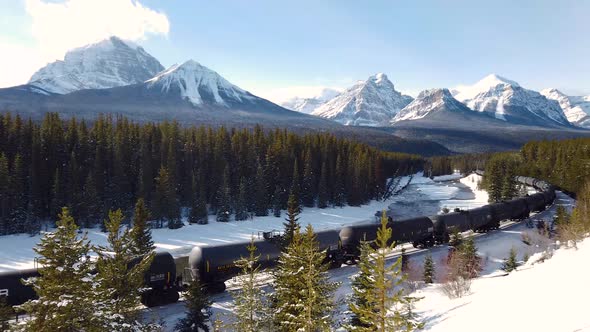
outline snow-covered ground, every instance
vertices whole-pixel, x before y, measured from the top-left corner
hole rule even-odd
[[[316,230],[327,229],[338,229],[345,225],[374,219],[375,212],[390,207],[402,212],[417,216],[422,215],[436,214],[441,209],[441,205],[450,205],[444,202],[450,199],[453,207],[480,206],[486,204],[488,198],[482,199],[484,192],[477,192],[475,183],[470,180],[463,179],[459,182],[447,182],[448,178],[443,178],[446,182],[438,182],[439,178],[430,179],[422,176],[420,172],[414,176],[410,185],[401,193],[386,201],[373,201],[369,204],[358,207],[328,208],[324,209],[314,208],[305,208],[301,214],[299,220],[302,225],[311,224]],[[279,218],[273,216],[261,217],[256,217],[251,220],[222,223],[214,221],[214,216],[210,216],[210,223],[206,225],[186,225],[179,230],[161,229],[152,229],[152,236],[158,251],[168,251],[177,257],[187,255],[194,246],[207,244],[246,241],[264,231],[281,230],[285,215]],[[18,235],[0,236],[0,271],[24,269],[34,267],[35,254],[32,248],[40,241],[40,235],[31,237],[24,234]],[[106,235],[97,228],[85,230],[93,244],[102,245],[106,244]],[[433,213],[425,213],[424,209],[410,208],[407,201],[422,207],[430,206]],[[409,177],[404,177],[400,182],[400,186],[406,185]]]

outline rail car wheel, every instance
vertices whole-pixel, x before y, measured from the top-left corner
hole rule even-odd
[[[206,289],[208,293],[212,294],[221,293],[225,291],[226,290],[226,286],[224,282],[215,282],[207,285]]]

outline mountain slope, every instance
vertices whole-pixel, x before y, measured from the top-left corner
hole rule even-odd
[[[403,95],[399,92],[395,90],[394,86],[385,74],[380,73],[370,77],[365,81],[361,81],[319,107],[311,114],[333,120],[346,125],[358,125],[373,126],[388,125],[389,121],[403,108],[412,101],[411,97]]]
[[[339,93],[339,91],[333,89],[325,88],[316,96],[305,98],[299,97],[295,97],[285,102],[281,103],[281,106],[285,107],[285,108],[304,113],[310,114],[317,108],[323,104],[337,96]]]
[[[510,123],[541,126],[548,127],[556,127],[571,126],[557,102],[547,99],[546,97],[535,91],[523,88],[517,83],[494,74],[484,78],[472,86],[457,87],[454,97],[475,111],[488,113],[499,119]]]
[[[561,107],[570,123],[581,127],[590,128],[590,96],[568,96],[556,89],[543,89],[540,93],[549,99],[557,101]]]
[[[401,121],[414,120],[421,119],[435,113],[444,112],[473,112],[471,110],[452,96],[448,89],[431,89],[422,91],[416,99],[415,99],[398,113],[391,122],[393,123]]]
[[[65,56],[63,61],[59,60],[49,64],[37,71],[31,78],[28,84],[41,88],[49,92],[63,94],[84,89],[103,89],[140,83],[152,77],[164,69],[162,65],[142,48],[138,46],[115,37],[111,37],[98,43],[89,45],[69,51]]]

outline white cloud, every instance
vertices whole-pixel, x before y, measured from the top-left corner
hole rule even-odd
[[[318,97],[323,93],[325,89],[329,89],[339,91],[345,90],[341,87],[323,86],[295,86],[276,88],[266,88],[250,89],[250,92],[254,94],[267,99],[273,102],[280,104],[289,100],[295,97],[306,98]]]
[[[30,29],[32,41],[15,42],[13,38],[9,41],[2,41],[0,32],[0,81],[0,87],[12,86],[26,83],[34,72],[47,63],[63,58],[66,52],[71,49],[99,41],[114,35],[126,40],[137,41],[144,40],[152,35],[162,35],[167,36],[170,28],[169,20],[165,14],[146,7],[136,0],[67,0],[58,2],[46,0],[26,0],[24,4],[26,12],[31,17],[31,24]]]
[[[41,58],[37,48],[7,42],[0,41],[0,68],[0,87],[8,87],[23,84],[28,81],[34,72],[40,67],[45,64]]]
[[[26,10],[32,19],[31,33],[37,41],[41,55],[46,61],[61,59],[68,50],[107,38],[113,35],[129,40],[143,40],[150,34],[168,34],[170,25],[166,15],[146,7],[134,0],[68,0],[58,3],[41,0],[26,0]]]

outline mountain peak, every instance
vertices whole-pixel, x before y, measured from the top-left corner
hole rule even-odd
[[[64,94],[83,89],[101,89],[141,83],[157,74],[164,69],[162,65],[142,48],[131,42],[125,41],[115,36],[100,41],[68,51],[63,60],[53,62],[40,69],[31,77],[29,84],[53,93]]]
[[[179,90],[182,97],[190,102],[194,105],[198,105],[212,103],[224,106],[229,106],[229,103],[238,103],[245,99],[251,99],[252,95],[229,82],[216,72],[191,59],[185,62],[180,65],[176,64],[158,74],[154,77],[146,81],[150,88],[158,88],[162,91]]]
[[[346,125],[361,125],[370,126],[387,125],[392,118],[403,108],[412,101],[411,97],[403,95],[395,89],[393,84],[384,73],[378,73],[371,76],[366,80],[358,82],[353,86],[314,110],[312,114],[318,116],[334,120]]]
[[[414,100],[400,111],[391,121],[393,123],[406,120],[415,120],[423,118],[430,114],[443,111],[458,112],[472,112],[465,105],[455,99],[447,88],[436,88],[422,91],[419,94]]]
[[[518,83],[495,74],[490,74],[471,86],[462,86],[457,88],[458,93],[455,94],[455,98],[465,104],[471,109],[480,112],[485,112],[500,120],[515,123],[528,125],[553,126],[568,126],[570,125],[558,103],[543,96],[539,92],[522,88]]]

